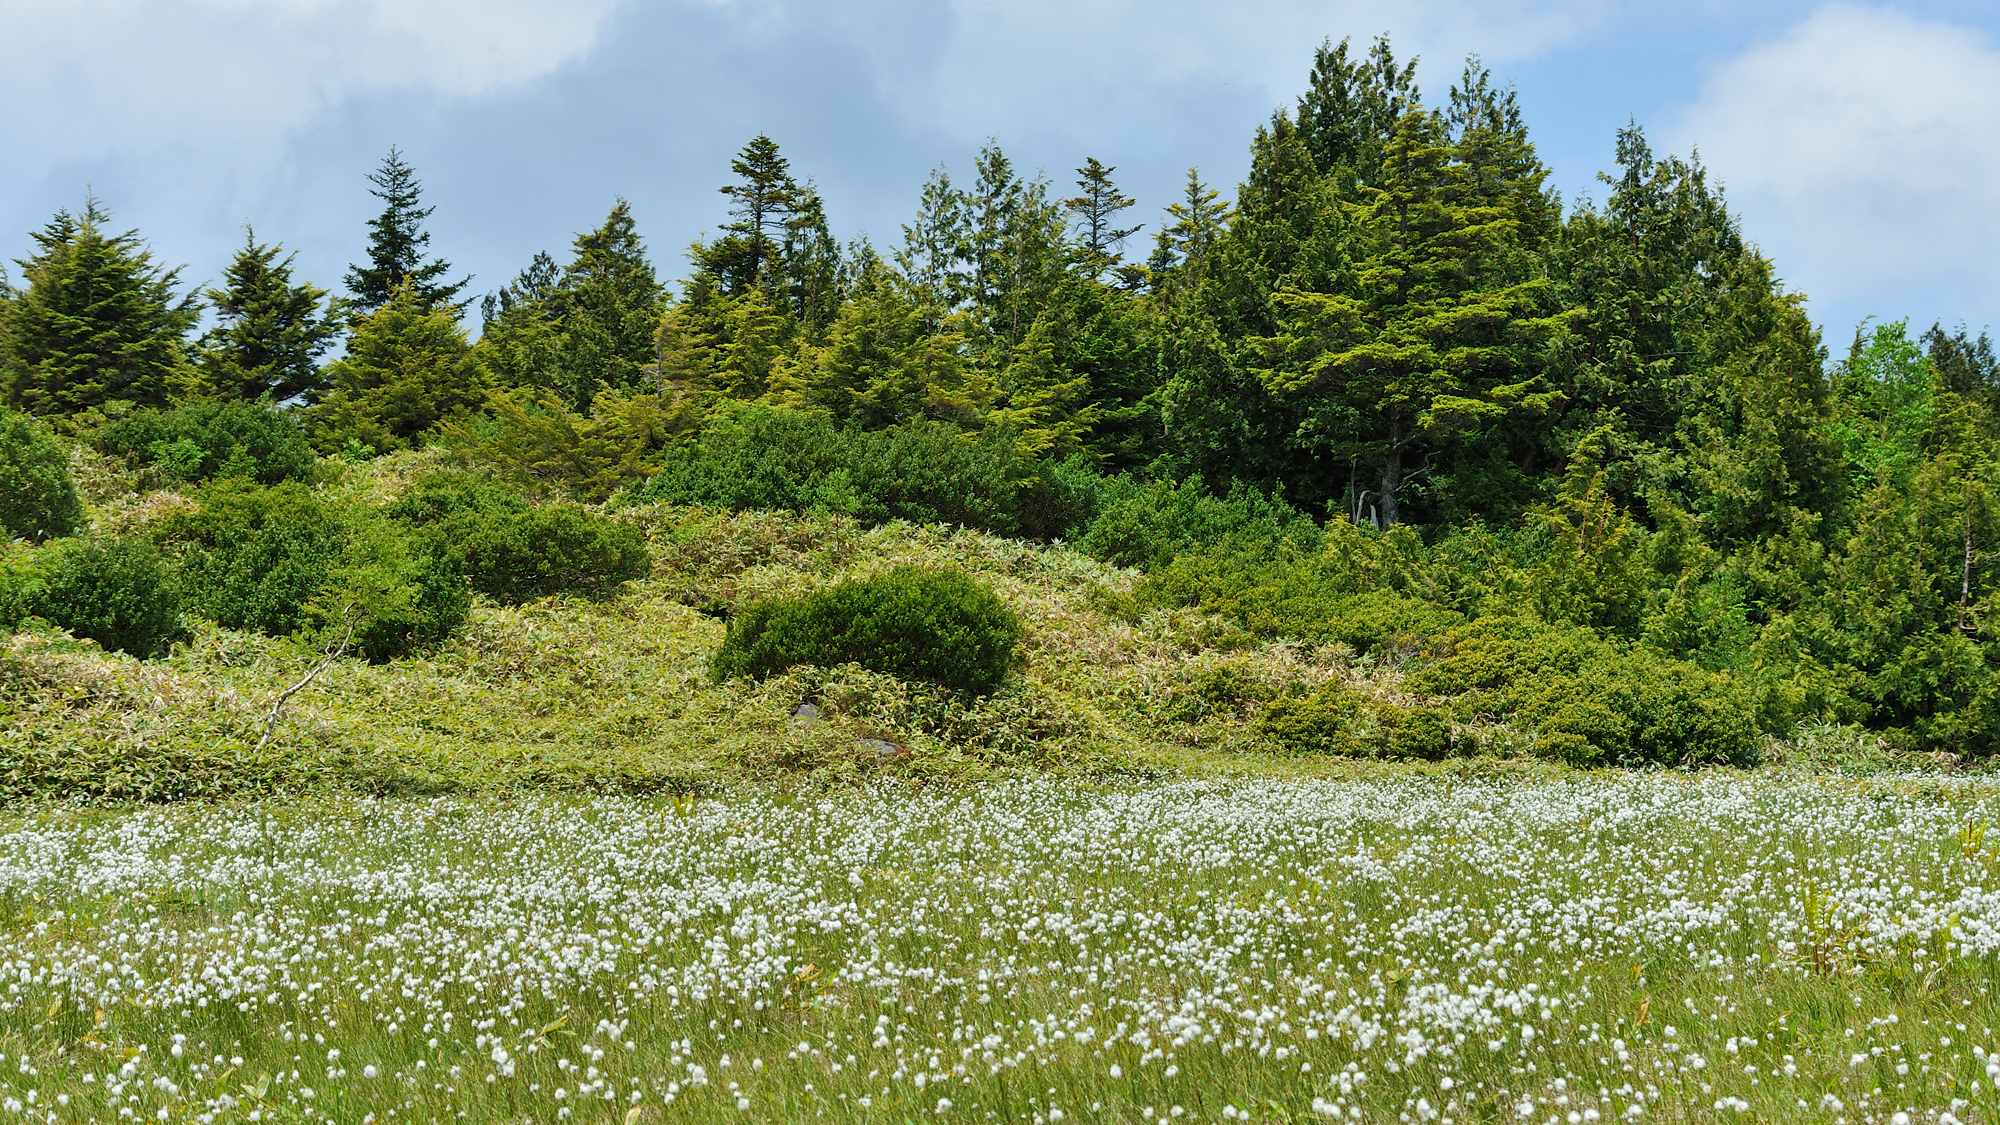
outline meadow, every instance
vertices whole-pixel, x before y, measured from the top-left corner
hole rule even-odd
[[[810,793],[755,788],[704,797],[564,795],[313,800],[13,813],[0,839],[0,1108],[29,1120],[358,1121],[1480,1121],[1989,1121],[2000,1107],[1995,951],[2000,951],[1993,787],[1978,782],[1611,774],[1545,779],[1449,778],[1381,767],[1371,779],[1213,779],[1094,785],[1023,779],[955,790],[887,781]]]

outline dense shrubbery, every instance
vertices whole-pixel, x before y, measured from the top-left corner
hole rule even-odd
[[[419,535],[433,553],[459,567],[475,590],[507,605],[561,593],[600,594],[651,572],[651,560],[642,533],[634,527],[567,503],[533,508],[506,486],[473,474],[442,474],[420,480],[386,510],[391,517],[421,528]]]
[[[821,510],[854,516],[872,524],[898,518],[920,523],[949,523],[1007,534],[1056,537],[1090,516],[1094,501],[1095,474],[1075,464],[1047,467],[1019,455],[1009,434],[997,428],[973,435],[941,423],[915,423],[872,432],[838,425],[816,415],[746,405],[722,412],[696,440],[668,451],[658,475],[630,494],[632,499],[731,509]]]
[[[198,401],[163,410],[141,410],[109,423],[96,432],[94,442],[101,451],[149,466],[172,483],[197,483],[220,477],[245,477],[266,485],[310,478],[316,461],[302,429],[293,415],[258,401]]]
[[[602,593],[625,581],[645,576],[650,570],[650,558],[642,535],[637,529],[569,504],[517,512],[492,512],[461,515],[435,526],[437,550],[461,568],[475,590],[510,605],[559,593]]]
[[[1727,672],[1711,672],[1644,646],[1604,640],[1587,628],[1546,624],[1518,617],[1487,617],[1449,631],[1439,641],[1435,660],[1408,677],[1414,691],[1451,698],[1451,707],[1465,718],[1486,717],[1504,720],[1533,737],[1538,751],[1583,765],[1641,765],[1752,764],[1758,756],[1756,693]]]
[[[711,667],[717,679],[748,675],[760,678],[796,665],[829,667],[853,662],[875,672],[971,692],[989,692],[999,687],[1013,668],[1022,626],[1013,612],[989,589],[958,571],[903,567],[878,577],[844,582],[800,597],[757,601],[739,610]]]
[[[0,622],[11,628],[28,617],[37,617],[105,647],[143,657],[160,654],[185,633],[181,620],[181,602],[170,571],[150,544],[138,541],[86,538],[57,540],[33,552],[24,551],[0,562]]]
[[[181,587],[192,609],[224,625],[278,635],[344,636],[349,619],[355,622],[354,649],[375,660],[389,659],[447,636],[467,614],[469,594],[462,576],[450,560],[412,539],[400,526],[365,511],[339,511],[294,482],[264,489],[246,481],[226,479],[202,488],[194,510],[174,514],[161,524],[160,537],[179,555]]]
[[[38,541],[72,535],[83,523],[83,509],[63,452],[49,433],[27,415],[0,407],[0,536]]]

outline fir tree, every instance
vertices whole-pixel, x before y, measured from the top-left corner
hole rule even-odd
[[[399,286],[408,285],[418,301],[448,309],[455,317],[464,306],[454,300],[470,279],[447,283],[441,280],[452,268],[445,259],[424,260],[431,236],[422,226],[436,207],[421,207],[421,185],[397,148],[392,147],[378,170],[370,174],[371,194],[384,203],[383,212],[370,221],[369,264],[351,266],[346,279],[354,310],[365,315],[385,306]]]
[[[356,321],[345,356],[328,367],[330,388],[308,416],[318,445],[329,452],[358,444],[379,452],[409,447],[443,421],[477,410],[486,401],[486,380],[463,331],[446,309],[422,295],[412,284],[399,284],[385,305]]]
[[[1367,252],[1356,264],[1353,294],[1285,290],[1277,296],[1285,330],[1263,343],[1277,363],[1259,374],[1274,392],[1322,397],[1333,423],[1348,432],[1334,441],[1335,452],[1372,462],[1378,472],[1371,500],[1382,526],[1399,523],[1409,462],[1412,452],[1489,428],[1517,411],[1543,411],[1561,397],[1541,382],[1532,362],[1539,344],[1560,332],[1567,315],[1538,315],[1547,285],[1543,280],[1510,281],[1500,268],[1513,243],[1515,222],[1505,209],[1488,204],[1467,188],[1467,170],[1457,159],[1440,115],[1415,108],[1405,114],[1385,149],[1379,187],[1364,188],[1368,203],[1352,206]],[[1336,436],[1324,422],[1318,441]]]
[[[326,291],[306,283],[293,284],[292,264],[297,254],[284,255],[280,246],[259,244],[246,225],[246,241],[225,272],[225,287],[208,289],[204,294],[217,313],[218,323],[200,341],[199,358],[202,377],[212,390],[227,397],[253,399],[268,395],[279,402],[316,391],[322,383],[318,361],[339,332],[338,309],[329,303]]]
[[[1124,195],[1110,179],[1115,168],[1106,166],[1092,156],[1083,167],[1078,168],[1080,195],[1063,201],[1064,208],[1077,219],[1076,237],[1087,265],[1095,267],[1095,274],[1114,266],[1121,260],[1123,242],[1142,228],[1138,225],[1123,229],[1116,226],[1120,212],[1133,207],[1136,201]]]
[[[789,164],[771,138],[761,134],[746,145],[730,165],[738,180],[717,190],[730,199],[729,212],[735,220],[723,226],[724,236],[701,252],[701,264],[719,278],[725,294],[738,295],[753,287],[767,284],[766,272],[778,262],[788,226],[804,202],[802,190],[789,173]]]
[[[174,294],[179,269],[162,270],[135,231],[112,236],[102,229],[110,215],[91,197],[80,216],[61,210],[34,238],[37,253],[19,264],[27,287],[0,306],[0,371],[9,404],[39,415],[69,415],[113,404],[164,405],[171,391],[191,376],[184,351],[185,336],[199,318],[194,296]]]

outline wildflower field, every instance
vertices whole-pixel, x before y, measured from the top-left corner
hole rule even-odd
[[[1995,951],[2000,951],[1993,789],[1978,782],[1604,774],[1553,780],[1482,780],[1384,770],[1363,780],[1006,781],[953,790],[884,782],[810,793],[743,786],[712,795],[273,799],[255,804],[15,811],[0,835],[0,1120],[392,1121],[1422,1121],[1992,1121],[2000,1110]]]

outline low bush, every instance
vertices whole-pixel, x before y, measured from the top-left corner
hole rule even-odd
[[[1759,751],[1755,693],[1727,672],[1712,672],[1645,647],[1601,638],[1586,628],[1513,617],[1487,617],[1447,631],[1437,643],[1433,662],[1409,676],[1408,685],[1419,693],[1455,697],[1452,706],[1466,718],[1498,718],[1530,734],[1539,752],[1582,765],[1753,765]]]
[[[506,605],[561,593],[600,594],[651,572],[651,559],[643,534],[637,527],[567,503],[535,509],[506,485],[471,473],[443,473],[421,478],[384,510],[393,520],[418,527],[427,550],[458,567],[476,590]]]
[[[266,485],[310,478],[316,461],[302,428],[292,414],[259,402],[219,401],[191,403],[166,410],[141,410],[104,425],[93,440],[101,452],[126,458],[129,463],[148,465],[173,483],[197,483],[223,477],[244,477]]]
[[[181,602],[170,571],[151,544],[140,541],[89,538],[56,540],[34,553],[24,564],[13,567],[12,596],[0,592],[0,602],[13,602],[16,624],[24,616],[38,617],[107,648],[144,658],[165,653],[172,642],[186,635],[181,622]]]
[[[162,542],[179,557],[181,584],[190,609],[225,626],[280,636],[296,633],[305,622],[305,607],[324,586],[341,553],[347,531],[334,511],[303,486],[292,482],[265,489],[241,479],[225,479],[199,490],[195,509],[170,514],[157,529]]]
[[[711,666],[717,681],[745,675],[760,678],[800,664],[827,667],[853,663],[875,672],[975,693],[988,693],[999,687],[1016,664],[1016,647],[1023,631],[1017,616],[991,590],[958,571],[901,567],[879,577],[847,581],[801,597],[756,601],[737,612]]]
[[[872,431],[844,427],[814,414],[744,405],[721,411],[697,439],[668,451],[656,476],[625,495],[633,503],[658,502],[738,510],[817,510],[853,516],[873,525],[900,518],[919,524],[948,523],[1000,533],[1046,538],[1070,535],[1095,509],[1096,474],[1079,460],[1047,465],[1017,454],[1012,435],[998,428],[970,434],[944,423],[925,422]]]
[[[1178,557],[1198,550],[1214,554],[1268,556],[1281,550],[1309,553],[1319,548],[1323,533],[1310,516],[1277,499],[1238,486],[1223,498],[1211,494],[1198,477],[1177,483],[1162,481],[1141,484],[1120,479],[1103,482],[1077,545],[1099,560],[1149,571],[1157,570]]]
[[[79,495],[68,469],[67,458],[50,433],[29,415],[0,407],[0,539],[25,538],[33,543],[72,535],[83,525],[84,513]]]
[[[264,489],[244,480],[226,479],[202,488],[195,509],[173,514],[161,523],[158,535],[180,558],[180,584],[190,608],[227,627],[336,642],[354,622],[353,650],[373,660],[388,660],[447,637],[466,617],[470,595],[458,563],[394,521],[364,511],[335,509],[295,482]]]
[[[637,528],[572,505],[553,505],[536,510],[471,512],[433,525],[435,551],[454,562],[477,591],[505,604],[516,604],[560,593],[602,593],[651,572],[651,560],[642,534]]]
[[[1366,698],[1339,684],[1326,684],[1309,696],[1273,699],[1257,718],[1256,732],[1282,749],[1293,753],[1358,755],[1394,759],[1440,760],[1452,754],[1456,744],[1449,715],[1436,707],[1400,705]]]

